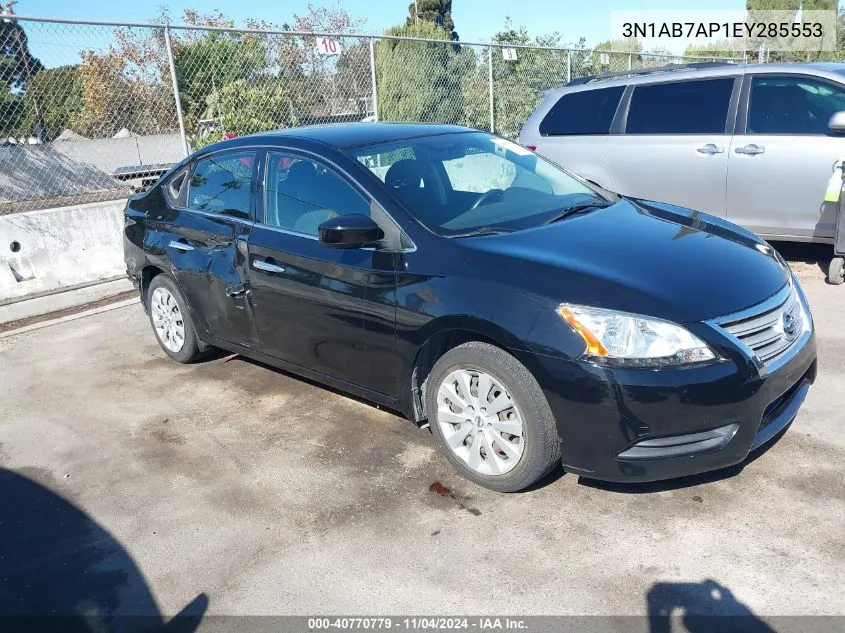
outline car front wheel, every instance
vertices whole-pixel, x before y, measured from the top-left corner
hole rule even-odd
[[[550,472],[560,462],[560,442],[553,416],[543,393],[533,376],[517,359],[498,347],[479,342],[471,342],[459,346],[445,353],[434,366],[426,383],[426,405],[430,426],[450,461],[461,475],[485,487],[502,492],[514,492],[528,487]]]
[[[175,282],[165,275],[161,274],[153,278],[147,292],[147,306],[150,320],[158,342],[168,356],[180,363],[190,363],[196,361],[201,355],[199,342],[187,309],[187,303]]]

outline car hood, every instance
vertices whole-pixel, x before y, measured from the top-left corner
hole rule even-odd
[[[778,254],[762,240],[750,232],[713,216],[671,205],[621,197],[609,207],[570,217],[552,224],[513,233],[465,239],[468,263],[489,269],[491,264],[522,289],[570,302],[655,316],[681,323],[704,320],[732,313],[756,304],[776,293],[789,279],[790,271]]]

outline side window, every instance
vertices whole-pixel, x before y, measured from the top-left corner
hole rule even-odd
[[[829,134],[828,121],[835,112],[845,110],[845,89],[823,82],[803,77],[780,77],[756,76],[752,78],[747,124],[747,134],[822,135]]]
[[[659,84],[638,86],[634,88],[627,117],[625,134],[724,134],[726,125],[731,95],[734,84],[734,77],[693,81],[676,81]]]
[[[211,212],[241,218],[249,218],[251,213],[251,182],[254,162],[256,154],[253,150],[212,155],[198,161],[190,178],[188,194],[188,208],[199,211]]]
[[[337,215],[359,214],[370,215],[370,203],[350,185],[331,169],[320,163],[282,152],[268,152],[265,187],[265,224],[283,229],[316,237],[318,226],[326,220]]]
[[[539,125],[539,133],[544,136],[573,135],[605,134],[609,132],[617,107],[624,90],[624,86],[575,92],[563,95],[549,111]]]

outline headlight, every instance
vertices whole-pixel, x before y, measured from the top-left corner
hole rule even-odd
[[[649,367],[674,366],[705,362],[716,359],[716,355],[704,342],[681,326],[663,320],[627,313],[579,305],[561,304],[557,311],[584,341],[586,345],[585,356],[596,362],[628,367]]]
[[[814,330],[813,329],[813,321],[808,302],[802,288],[799,283],[796,277],[793,274],[791,281],[794,289],[797,294],[799,304],[801,312],[801,319],[802,333]]]

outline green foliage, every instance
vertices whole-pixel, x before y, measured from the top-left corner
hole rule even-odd
[[[453,46],[429,42],[417,42],[385,39],[378,42],[376,53],[379,117],[384,120],[458,123],[464,119],[462,79],[474,63],[474,57],[470,51],[457,49]],[[418,26],[392,27],[385,34],[407,37],[415,37],[450,41],[450,35],[432,22],[420,22]]]
[[[411,27],[423,22],[428,22],[436,25],[448,34],[450,40],[459,40],[458,35],[454,29],[455,25],[452,16],[452,0],[417,0],[408,6],[409,16],[406,20],[406,26]]]
[[[239,79],[224,86],[219,92],[219,118],[225,132],[239,136],[286,127],[290,125],[290,117],[286,93],[279,80],[264,80],[255,82]]]
[[[496,133],[511,138],[516,138],[523,123],[542,99],[544,91],[566,84],[567,55],[565,51],[530,48],[517,48],[517,59],[511,62],[504,59],[500,48],[494,48],[492,54],[494,90],[494,128]],[[479,65],[465,76],[463,85],[466,119],[469,124],[480,129],[490,129],[489,117],[488,66],[485,58]],[[554,47],[560,45],[560,36],[556,33],[543,37],[531,38],[524,26],[516,29],[508,18],[503,30],[493,36],[494,43]]]
[[[43,66],[39,60],[32,56],[28,46],[28,37],[18,22],[11,20],[0,21],[0,136],[4,139],[10,136],[16,136],[21,119],[24,115],[23,94]],[[3,11],[11,11],[14,2],[7,6],[2,4]]]
[[[194,130],[199,119],[215,117],[216,113],[208,108],[209,97],[236,81],[261,75],[268,66],[266,46],[254,35],[210,31],[188,43],[174,42],[174,62],[183,110],[189,130]]]
[[[22,100],[23,113],[18,128],[18,137],[29,137],[39,131],[43,141],[48,142],[53,140],[81,116],[84,108],[81,79],[78,66],[65,66],[41,70],[29,86]]]
[[[29,84],[43,67],[40,61],[31,55],[28,45],[28,39],[24,30],[17,21],[9,20],[1,20],[0,25],[0,81],[6,88],[14,94],[25,91]]]
[[[0,90],[0,141],[4,141],[10,137],[18,137],[18,127],[24,111],[22,97],[14,95],[7,89],[5,90]]]

